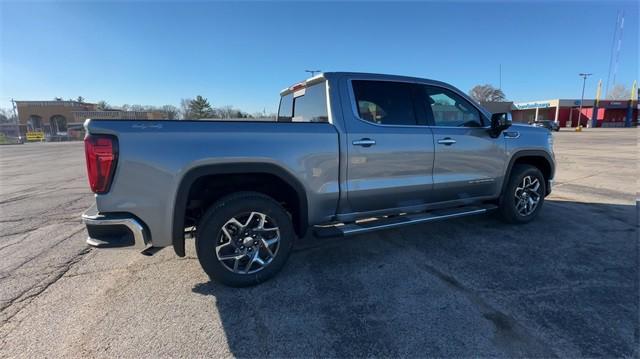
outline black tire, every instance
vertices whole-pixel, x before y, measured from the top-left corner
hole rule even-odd
[[[521,224],[530,222],[537,216],[544,203],[546,192],[546,182],[544,177],[540,170],[535,166],[522,164],[516,164],[513,168],[509,179],[500,200],[500,205],[499,212],[502,219],[509,223]],[[516,190],[527,176],[538,180],[539,186],[535,192],[539,194],[539,201],[531,213],[524,215],[518,211],[517,206]]]
[[[290,254],[296,236],[293,227],[289,214],[280,204],[268,196],[255,192],[239,192],[224,197],[213,204],[207,211],[197,227],[196,238],[196,249],[198,259],[202,267],[212,280],[234,287],[242,287],[255,285],[265,281],[272,277],[282,269]],[[223,225],[233,218],[252,212],[260,212],[269,217],[269,223],[278,228],[280,240],[271,261],[255,273],[236,273],[220,260],[216,253],[216,247],[220,241],[225,239],[222,230]],[[249,257],[243,257],[244,262],[248,263]],[[235,250],[235,246],[230,248]]]

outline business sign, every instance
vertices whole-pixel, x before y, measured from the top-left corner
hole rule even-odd
[[[604,101],[600,101],[599,107],[603,107],[609,109],[624,109],[628,107],[630,102],[626,101],[606,100],[602,100]]]
[[[573,99],[563,99],[559,100],[559,106],[562,107],[578,107],[582,104],[583,107],[590,107],[594,106],[595,101],[591,99],[586,99],[582,101],[578,99],[577,100]]]
[[[514,103],[513,105],[516,109],[521,110],[529,109],[542,108],[547,108],[551,107],[551,102],[549,101],[544,101],[542,102],[536,102],[518,103]]]

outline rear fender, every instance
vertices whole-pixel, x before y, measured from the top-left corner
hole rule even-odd
[[[175,253],[181,257],[185,257],[184,221],[190,189],[197,179],[204,176],[227,174],[266,173],[275,176],[282,180],[295,190],[299,200],[298,207],[299,214],[297,223],[294,223],[294,227],[299,236],[304,236],[308,226],[308,203],[305,189],[299,181],[292,175],[284,169],[275,165],[266,163],[242,163],[228,164],[222,164],[206,165],[194,168],[188,171],[183,177],[177,190],[173,214],[172,241]]]

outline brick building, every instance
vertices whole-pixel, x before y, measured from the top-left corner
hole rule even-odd
[[[31,131],[38,132],[44,132],[47,138],[56,138],[81,137],[82,127],[83,122],[88,118],[95,119],[103,119],[152,120],[160,120],[167,119],[167,113],[160,111],[130,111],[108,110],[98,110],[97,105],[98,104],[74,101],[15,101],[18,113],[18,124],[19,130],[22,136]]]
[[[18,123],[21,128],[21,132],[33,131],[38,132],[44,132],[48,135],[53,135],[65,133],[69,124],[75,122],[74,111],[93,111],[97,110],[97,105],[92,103],[86,103],[74,101],[15,101],[18,113]]]

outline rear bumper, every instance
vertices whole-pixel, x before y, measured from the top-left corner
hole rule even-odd
[[[126,213],[108,214],[99,213],[94,205],[90,208],[82,215],[82,219],[86,226],[89,235],[86,241],[90,246],[101,248],[125,248],[143,251],[151,247],[151,243],[150,236],[144,224],[134,216]]]

